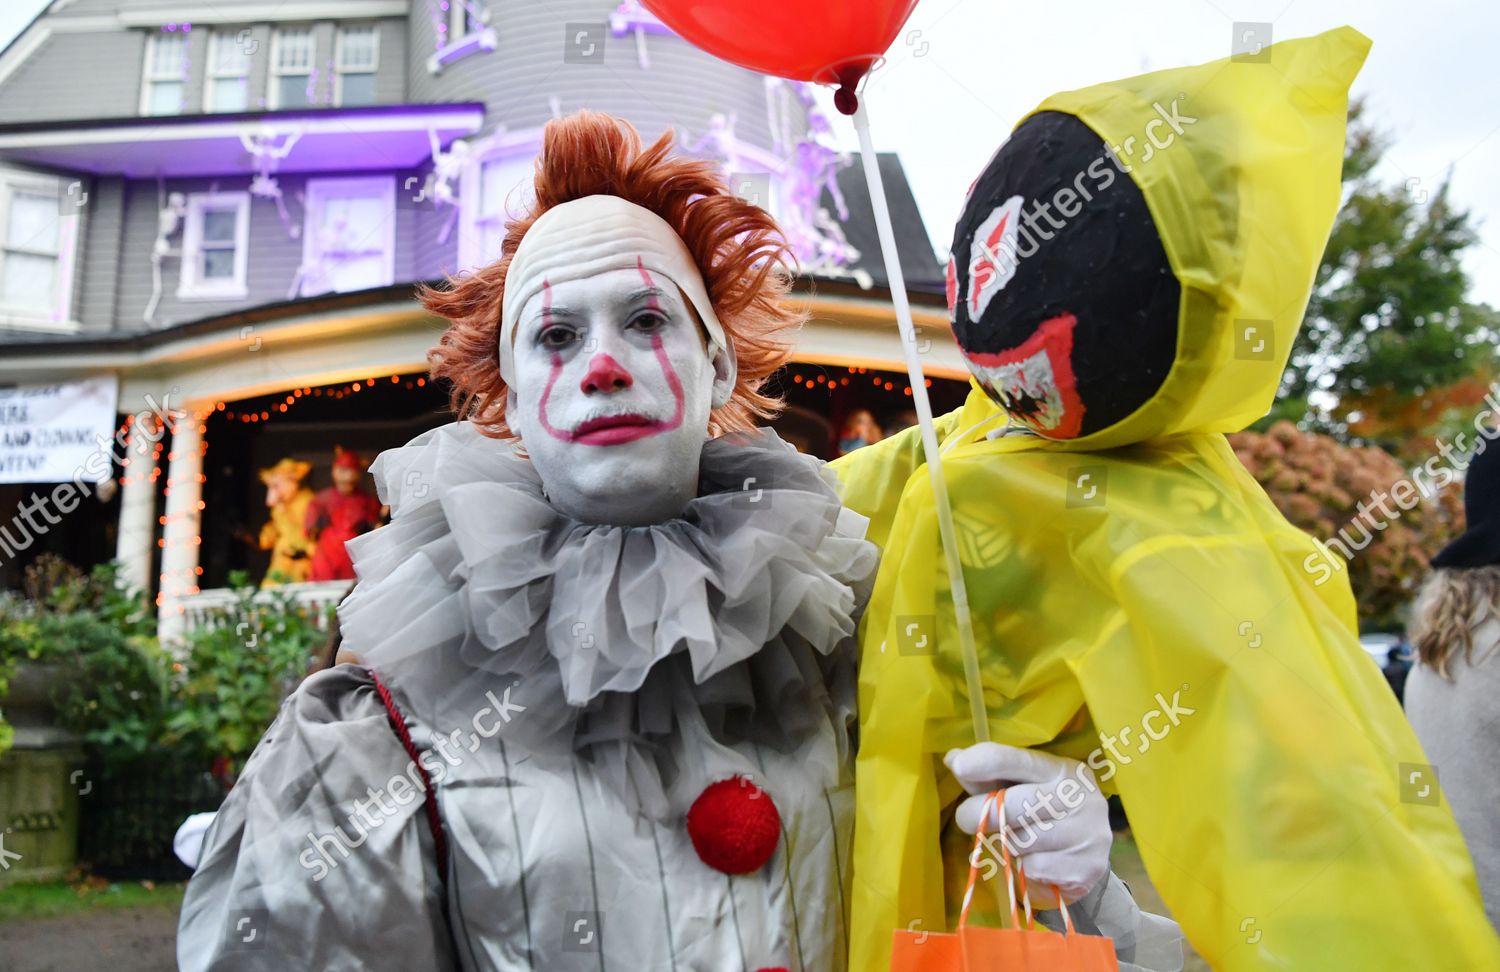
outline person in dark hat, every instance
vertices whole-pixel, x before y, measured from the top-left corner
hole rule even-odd
[[[1433,568],[1412,608],[1410,632],[1418,660],[1407,681],[1406,712],[1427,754],[1433,779],[1427,782],[1452,809],[1474,860],[1488,918],[1500,930],[1500,813],[1500,777],[1494,755],[1500,750],[1500,603],[1500,442],[1482,435],[1466,475],[1464,501],[1467,530],[1430,561]]]

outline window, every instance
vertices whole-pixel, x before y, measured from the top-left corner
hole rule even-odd
[[[141,111],[147,115],[180,115],[184,107],[187,35],[179,33],[157,33],[149,36],[147,45]]]
[[[187,299],[233,299],[247,296],[246,284],[250,198],[247,192],[190,193],[184,229],[181,277],[177,297]]]
[[[274,34],[269,97],[269,106],[274,109],[305,107],[314,105],[313,85],[314,37],[309,29],[279,30]]]
[[[392,176],[312,179],[307,182],[303,264],[298,290],[302,295],[359,290],[391,284],[394,279],[395,208],[395,182]]]
[[[0,169],[0,321],[39,324],[64,321],[70,312],[71,266],[79,216],[73,215],[88,198],[79,181],[64,184],[54,177]]]
[[[337,36],[335,62],[336,73],[335,103],[342,106],[370,105],[375,102],[375,75],[378,58],[378,35],[374,25],[340,28]]]
[[[243,29],[231,32],[216,31],[210,38],[205,97],[205,110],[211,112],[241,112],[249,109],[248,86],[249,56],[247,49],[249,43],[249,31]]]
[[[500,256],[506,220],[528,208],[534,170],[534,157],[540,146],[535,133],[523,134],[522,142],[494,147],[489,151],[480,154],[480,161],[465,173],[461,197],[463,208],[462,230],[459,243],[459,263],[464,269],[486,265]]]
[[[483,29],[485,25],[480,7],[474,0],[446,0],[445,6],[448,12],[448,16],[441,40],[451,43]]]
[[[435,50],[427,61],[428,70],[434,74],[439,74],[445,65],[477,52],[495,50],[499,41],[494,30],[489,26],[490,12],[485,5],[485,0],[437,0],[438,5],[446,14],[446,18],[436,24]]]

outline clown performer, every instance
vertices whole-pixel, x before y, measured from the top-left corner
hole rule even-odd
[[[752,425],[779,405],[758,389],[785,360],[803,315],[787,304],[787,252],[770,215],[731,193],[711,163],[672,157],[670,135],[644,150],[628,124],[587,112],[547,124],[529,213],[509,225],[499,261],[426,296],[428,306],[454,322],[434,354],[434,374],[452,380],[459,420],[381,455],[371,468],[393,522],[348,543],[360,580],[339,611],[344,639],[368,666],[344,665],[311,676],[285,704],[214,821],[183,907],[178,957],[183,969],[832,970],[848,968],[846,911],[853,818],[854,632],[877,561],[860,517],[842,508],[823,465]],[[1092,882],[1108,871],[1098,812],[1064,825]]]
[[[258,538],[259,549],[271,551],[271,560],[261,584],[265,587],[308,581],[310,575],[313,544],[306,531],[307,511],[313,499],[313,493],[302,484],[311,469],[310,463],[283,457],[275,466],[260,470],[260,478],[267,488],[265,503],[270,512],[270,519],[263,525]]]
[[[345,547],[346,542],[375,528],[379,523],[381,508],[380,502],[361,487],[366,474],[365,465],[358,453],[336,446],[331,474],[334,485],[317,493],[308,506],[305,521],[306,534],[316,542],[310,570],[310,580],[315,581],[353,580],[355,576],[352,563]]]
[[[863,626],[851,968],[886,969],[893,928],[951,929],[979,805],[974,795],[1008,784],[1004,821],[1020,843],[1057,841],[1054,821],[1100,786],[1120,795],[1152,881],[1195,948],[1216,969],[1500,969],[1500,947],[1480,905],[1471,862],[1447,806],[1406,797],[1407,770],[1428,763],[1380,673],[1361,652],[1347,577],[1323,583],[1302,568],[1319,546],[1287,522],[1237,460],[1224,436],[1264,416],[1275,396],[1339,202],[1348,89],[1369,48],[1364,36],[1348,28],[1267,48],[1265,62],[1225,60],[1055,95],[1020,122],[972,186],[955,232],[947,286],[954,332],[975,379],[965,406],[938,420],[939,445],[957,529],[991,741],[975,744],[953,593],[946,580],[928,471],[914,429],[835,462],[848,506],[872,518],[867,534],[884,552]]]

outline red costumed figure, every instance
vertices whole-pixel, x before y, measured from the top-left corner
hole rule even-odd
[[[345,545],[346,541],[374,529],[379,523],[381,507],[377,499],[361,487],[366,474],[366,465],[358,453],[336,447],[332,473],[334,485],[319,492],[307,508],[305,527],[307,534],[316,541],[310,576],[311,581],[351,580],[356,577]]]

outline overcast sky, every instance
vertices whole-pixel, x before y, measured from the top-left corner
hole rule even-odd
[[[965,189],[1016,120],[1049,94],[1142,72],[1211,60],[1228,54],[1235,22],[1271,23],[1274,40],[1307,35],[1348,23],[1374,39],[1373,49],[1354,90],[1368,97],[1370,119],[1394,137],[1383,174],[1420,192],[1432,190],[1452,171],[1453,199],[1476,213],[1481,241],[1468,261],[1476,298],[1500,306],[1500,55],[1500,5],[1481,0],[1161,0],[1129,4],[1111,0],[1009,0],[921,0],[907,28],[893,45],[886,65],[872,81],[867,100],[877,149],[899,152],[938,250],[944,251]],[[45,0],[0,0],[0,45],[7,43],[44,4]],[[851,148],[856,144],[848,121],[835,117],[835,126]]]

